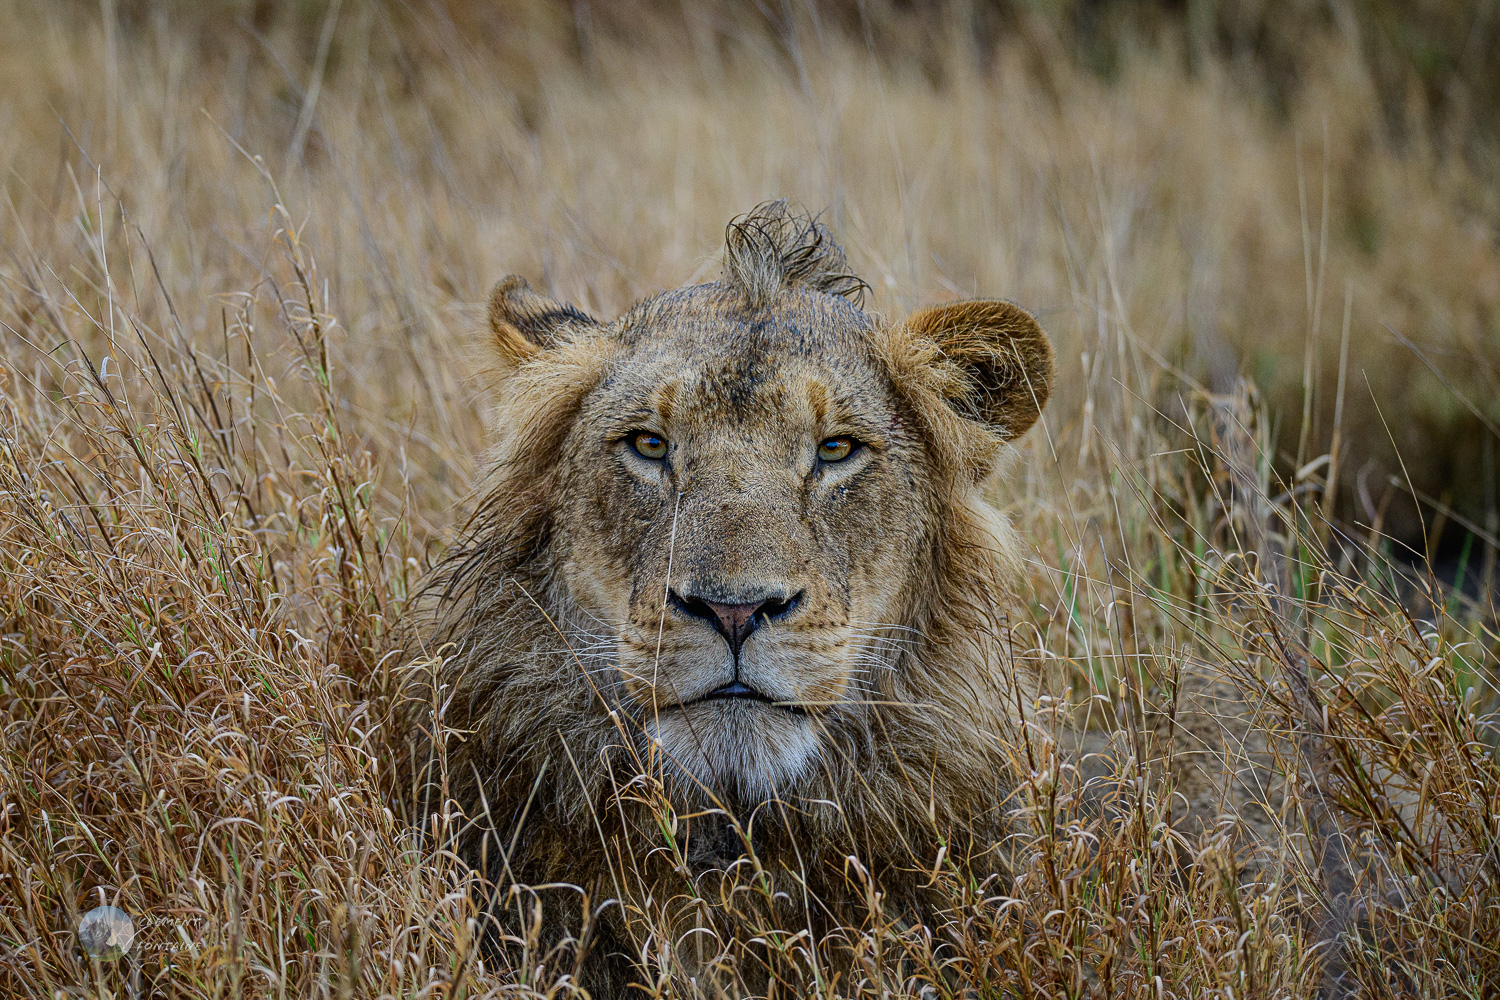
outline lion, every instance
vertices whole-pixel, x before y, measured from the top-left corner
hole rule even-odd
[[[623,995],[631,981],[649,981],[631,922],[702,877],[752,860],[765,896],[812,930],[863,919],[877,884],[881,908],[901,918],[923,919],[937,844],[950,862],[981,863],[1005,831],[1007,746],[1037,696],[1008,648],[1020,540],[986,494],[1012,443],[1038,421],[1054,381],[1053,347],[1031,314],[1006,300],[957,301],[891,322],[860,308],[865,284],[849,272],[844,252],[818,219],[773,201],[729,224],[720,279],[646,297],[611,322],[539,294],[518,276],[500,281],[489,303],[495,452],[468,527],[424,584],[417,628],[435,659],[413,704],[428,706],[410,725],[429,800],[444,794],[471,818],[459,850],[499,886],[573,886],[542,908],[542,938],[572,943],[576,974],[595,996]],[[515,939],[536,911],[525,904],[500,922]],[[703,907],[688,907],[675,928],[703,919]]]

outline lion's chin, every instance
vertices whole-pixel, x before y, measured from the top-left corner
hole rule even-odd
[[[676,707],[647,722],[647,734],[659,742],[667,772],[674,773],[682,786],[745,803],[757,803],[792,794],[815,765],[820,751],[815,728],[805,716],[749,699],[722,699]]]

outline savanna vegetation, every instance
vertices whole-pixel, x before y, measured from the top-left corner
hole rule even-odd
[[[821,210],[885,314],[967,295],[1003,295],[1035,311],[1059,350],[1054,397],[994,491],[1028,543],[1014,646],[1050,678],[1040,725],[1012,750],[1016,789],[1007,878],[972,884],[936,844],[913,845],[913,862],[952,903],[939,923],[914,926],[885,911],[872,884],[868,920],[817,939],[795,925],[757,925],[753,870],[705,898],[643,899],[622,884],[644,996],[684,996],[682,948],[724,996],[769,977],[778,995],[844,997],[1494,997],[1500,989],[1500,833],[1496,437],[1500,435],[1500,14],[1492,5],[1299,2],[830,4],[417,2],[0,4],[0,987],[10,996],[576,996],[574,969],[523,932],[486,949],[485,900],[506,895],[442,849],[461,814],[419,815],[401,795],[397,706],[403,608],[463,517],[487,447],[480,308],[490,284],[512,271],[607,316],[641,295],[715,273],[724,220],[774,196]],[[136,915],[137,940],[126,960],[100,963],[77,947],[78,914],[107,903]],[[713,913],[690,942],[663,933],[665,912]]]

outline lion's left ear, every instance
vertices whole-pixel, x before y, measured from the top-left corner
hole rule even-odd
[[[491,294],[488,315],[495,350],[505,369],[512,369],[541,351],[555,346],[571,334],[599,328],[598,320],[574,306],[545,297],[535,292],[524,278],[512,274],[497,284]]]
[[[958,378],[950,380],[944,391],[952,407],[963,416],[984,423],[1008,441],[1023,435],[1038,419],[1049,397],[1055,374],[1053,346],[1032,315],[1012,303],[998,300],[970,300],[919,311],[908,318],[904,324],[909,332],[932,342]]]

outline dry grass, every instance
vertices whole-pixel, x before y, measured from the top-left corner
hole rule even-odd
[[[0,982],[11,995],[568,995],[569,970],[521,942],[502,955],[475,949],[486,885],[412,832],[395,787],[390,713],[396,627],[408,592],[456,519],[483,454],[482,402],[467,375],[475,304],[496,277],[515,270],[607,314],[643,293],[707,274],[728,216],[779,193],[822,208],[886,313],[961,294],[1002,294],[1037,309],[1060,349],[1059,391],[1000,495],[1034,545],[1017,642],[1057,677],[1056,726],[1017,748],[1015,877],[979,886],[921,856],[954,903],[947,924],[912,928],[880,913],[826,941],[755,925],[754,882],[711,887],[717,982],[731,994],[765,962],[787,996],[1493,996],[1500,980],[1500,765],[1496,765],[1494,437],[1460,430],[1494,425],[1500,260],[1493,234],[1466,208],[1481,189],[1460,164],[1387,139],[1358,55],[1321,39],[1285,120],[1210,65],[1192,79],[1142,57],[1106,86],[1033,31],[979,73],[956,38],[941,71],[884,59],[802,17],[794,33],[725,36],[695,10],[647,56],[594,34],[579,55],[557,17],[517,4],[512,34],[478,40],[442,18],[351,0],[309,20],[182,32],[163,14],[121,23],[12,5],[0,20],[0,759]],[[1399,501],[1410,486],[1471,512],[1454,587],[1393,560],[1379,529],[1395,520],[1436,549],[1459,522]],[[666,914],[700,905],[627,898],[646,984],[682,996]],[[136,960],[100,965],[77,950],[75,916],[103,900],[138,915]]]

